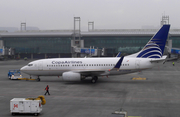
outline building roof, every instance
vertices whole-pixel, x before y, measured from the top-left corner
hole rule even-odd
[[[110,30],[100,29],[102,30],[97,30],[83,31],[81,32],[81,36],[151,36],[155,34],[158,30],[159,29],[114,29]],[[32,31],[28,30],[27,31],[23,31],[11,32],[4,31],[0,32],[0,37],[39,37],[46,36],[44,37],[61,36],[71,37],[74,33],[74,31],[72,30],[30,30]],[[170,32],[170,36],[180,36],[180,29],[171,29]],[[77,30],[76,33],[78,32]]]

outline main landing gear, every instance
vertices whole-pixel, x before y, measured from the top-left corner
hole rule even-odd
[[[98,77],[97,76],[93,76],[91,80],[92,83],[96,83],[98,79]]]
[[[40,80],[39,75],[38,78],[35,80],[39,82]]]

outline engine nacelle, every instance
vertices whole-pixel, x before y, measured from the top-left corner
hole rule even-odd
[[[64,72],[62,75],[63,80],[66,81],[80,81],[81,77],[81,74],[79,73],[68,72]]]

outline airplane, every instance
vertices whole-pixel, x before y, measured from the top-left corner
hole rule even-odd
[[[30,79],[32,75],[37,77],[37,81],[40,81],[40,76],[62,76],[63,81],[80,81],[86,79],[87,77],[91,77],[91,81],[92,83],[96,83],[98,79],[99,76],[105,76],[118,75],[131,73],[149,69],[160,63],[161,63],[165,60],[167,56],[163,55],[170,27],[170,25],[168,24],[164,24],[159,30],[150,40],[144,47],[142,50],[134,54],[126,56],[119,57],[119,56],[115,57],[95,58],[62,58],[42,59],[33,61],[29,63],[25,66],[20,69],[23,72],[30,75]]]

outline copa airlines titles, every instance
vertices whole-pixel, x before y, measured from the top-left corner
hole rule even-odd
[[[52,64],[82,64],[82,61],[52,61]]]

